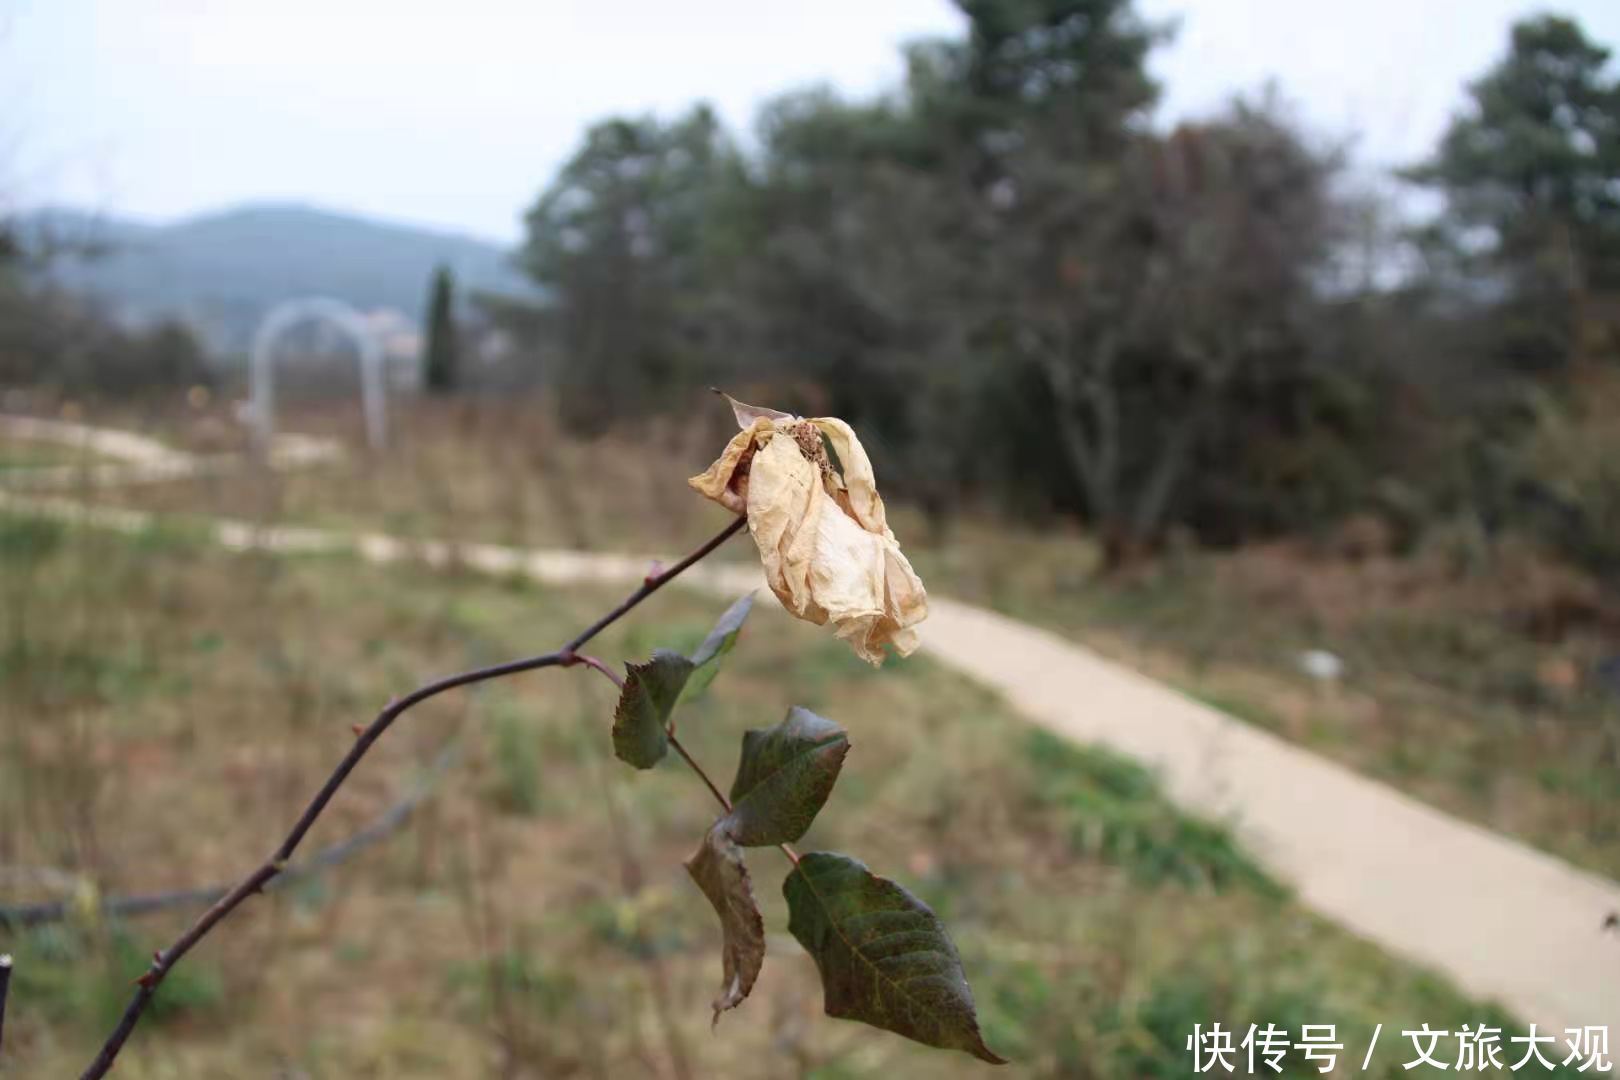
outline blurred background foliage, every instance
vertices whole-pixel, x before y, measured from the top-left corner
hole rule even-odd
[[[1603,49],[1553,15],[1518,24],[1506,56],[1480,79],[1435,153],[1407,176],[1443,195],[1445,211],[1421,228],[1398,228],[1346,172],[1344,153],[1301,130],[1276,92],[1236,101],[1217,117],[1158,133],[1145,123],[1155,92],[1143,63],[1164,30],[1144,23],[1123,0],[963,1],[968,37],[912,46],[906,83],[878,100],[849,102],[821,89],[788,94],[762,111],[749,150],[703,106],[675,119],[615,118],[598,124],[530,212],[521,262],[549,299],[510,323],[556,391],[563,420],[580,432],[633,423],[716,383],[801,412],[843,415],[884,447],[885,479],[927,509],[937,528],[967,500],[1027,515],[1077,515],[1104,539],[1111,565],[1130,563],[1181,528],[1208,545],[1324,530],[1358,512],[1380,516],[1407,543],[1424,522],[1478,512],[1489,530],[1522,523],[1598,574],[1615,568],[1543,517],[1551,500],[1572,531],[1585,514],[1582,467],[1553,464],[1548,426],[1580,424],[1581,385],[1613,379],[1620,312],[1620,95]],[[1568,472],[1549,488],[1524,479]]]

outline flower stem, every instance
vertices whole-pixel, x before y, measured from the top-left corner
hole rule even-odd
[[[666,728],[666,736],[670,745],[682,759],[702,781],[728,815],[732,810],[732,804],[693,756],[676,737],[674,725],[672,720]],[[625,682],[602,661],[584,654],[572,654],[564,666],[584,665],[598,671],[611,681],[622,691]],[[788,844],[779,844],[779,848],[796,868],[799,863],[799,856]]]
[[[696,760],[670,731],[668,737],[671,746],[704,783],[728,815],[733,808],[729,800],[720,790]],[[778,847],[796,868],[799,863],[799,856],[788,844],[779,844]]]
[[[0,1049],[3,1049],[4,1022],[13,962],[12,957],[8,954],[0,954]]]
[[[670,744],[687,764],[705,784],[711,793],[727,813],[731,812],[732,806],[728,798],[723,794],[704,770],[674,735],[670,732],[668,739]]]
[[[571,653],[565,661],[564,666],[584,665],[597,671],[615,684],[621,691],[624,687],[624,680],[605,663],[599,659],[585,654]]]

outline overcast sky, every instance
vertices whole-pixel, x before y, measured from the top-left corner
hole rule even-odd
[[[825,81],[854,96],[892,85],[900,76],[899,44],[918,36],[959,32],[962,23],[949,0],[455,0],[0,0],[0,189],[24,203],[64,203],[158,221],[250,200],[293,200],[513,240],[522,214],[590,121],[613,112],[673,112],[700,98],[712,101],[736,128],[747,127],[758,103],[785,89]],[[1511,20],[1549,5],[1503,0],[1138,0],[1145,15],[1180,20],[1180,33],[1152,62],[1165,90],[1161,120],[1206,114],[1233,93],[1275,82],[1323,137],[1355,136],[1360,161],[1369,167],[1421,157],[1460,101],[1462,84],[1500,55]],[[1578,16],[1591,36],[1613,47],[1620,39],[1620,1],[1567,0],[1553,9]]]

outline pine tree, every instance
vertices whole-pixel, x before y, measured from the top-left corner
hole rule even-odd
[[[1453,120],[1432,160],[1411,171],[1412,177],[1441,189],[1457,226],[1490,230],[1496,258],[1510,263],[1531,261],[1555,244],[1559,261],[1576,260],[1573,272],[1620,282],[1620,193],[1612,180],[1620,171],[1620,83],[1606,72],[1611,52],[1587,37],[1576,22],[1554,16],[1537,16],[1513,25],[1509,53],[1469,88],[1470,106]]]
[[[1620,155],[1620,81],[1608,72],[1611,51],[1587,37],[1576,22],[1554,16],[1537,16],[1513,25],[1508,53],[1469,88],[1469,106],[1452,121],[1433,158],[1407,174],[1445,194],[1447,208],[1425,237],[1442,260],[1491,277],[1501,295],[1495,352],[1516,367],[1533,373],[1553,370],[1582,356],[1589,321],[1613,319],[1600,313],[1620,289]]]

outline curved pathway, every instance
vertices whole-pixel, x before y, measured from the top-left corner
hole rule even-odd
[[[1604,1024],[1620,1039],[1620,934],[1604,932],[1606,917],[1620,911],[1620,885],[1456,818],[1180,694],[1066,639],[983,609],[935,597],[922,636],[927,653],[998,691],[1026,718],[1072,740],[1102,744],[1146,763],[1159,773],[1172,800],[1196,813],[1228,822],[1251,852],[1315,910],[1393,952],[1444,974],[1473,995],[1494,999],[1543,1031]],[[522,574],[547,584],[630,583],[642,578],[650,559],[426,541],[219,520],[212,523],[216,541],[228,548],[302,552],[349,550],[372,562],[416,560],[503,575]],[[222,467],[218,459],[197,459],[125,433],[29,420],[31,437],[41,437],[38,424],[127,465],[108,466],[107,483],[159,479]],[[0,507],[124,531],[144,530],[154,516],[62,499],[0,491]],[[684,585],[733,594],[763,585],[758,569],[700,564],[679,579]],[[283,465],[328,459],[338,452],[332,445],[306,439],[290,442]],[[25,435],[13,418],[0,417],[0,430]]]

